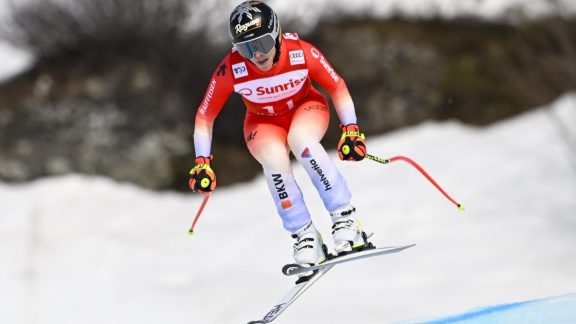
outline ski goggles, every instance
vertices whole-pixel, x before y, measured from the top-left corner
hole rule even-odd
[[[247,59],[252,59],[255,55],[258,52],[264,55],[269,54],[275,46],[276,41],[271,34],[266,34],[252,40],[247,41],[234,44],[237,50],[241,56]]]

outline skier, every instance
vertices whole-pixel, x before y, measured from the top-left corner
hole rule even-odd
[[[240,94],[247,109],[244,125],[244,134],[247,147],[255,159],[260,163],[271,194],[284,227],[295,239],[293,256],[296,263],[314,265],[324,262],[327,257],[322,237],[315,227],[292,172],[289,154],[292,153],[307,172],[331,217],[335,252],[341,254],[359,249],[368,243],[351,201],[351,193],[346,182],[320,142],[327,130],[329,122],[329,106],[326,98],[311,85],[312,79],[329,92],[341,124],[342,136],[337,147],[340,160],[361,161],[367,153],[363,134],[359,132],[354,105],[346,85],[319,50],[311,44],[300,39],[296,33],[282,34],[277,14],[262,1],[246,1],[237,6],[230,15],[229,32],[233,46],[214,73],[196,115],[194,137],[196,164],[190,173],[189,187],[195,192],[206,193],[216,189],[216,176],[211,167],[211,146],[213,123],[232,92]]]

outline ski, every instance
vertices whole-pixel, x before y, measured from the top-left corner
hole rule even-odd
[[[372,248],[339,256],[334,257],[323,263],[315,266],[308,266],[308,267],[293,263],[294,264],[286,264],[282,269],[283,275],[289,276],[307,272],[321,269],[334,266],[334,265],[370,257],[386,254],[394,253],[399,252],[408,248],[415,246],[415,243],[410,245],[400,246],[394,247]]]
[[[248,322],[248,324],[252,324],[269,323],[274,320],[303,293],[319,279],[330,270],[333,266],[327,266],[314,272],[313,274],[307,277],[302,278],[297,281],[295,286],[282,297],[279,302],[272,307],[261,320],[257,320]]]
[[[264,316],[261,320],[256,320],[248,322],[248,324],[260,324],[272,322],[312,285],[337,264],[385,254],[396,253],[416,245],[414,244],[404,246],[376,248],[372,246],[361,251],[355,252],[341,256],[332,257],[327,261],[319,265],[310,267],[303,267],[297,264],[288,264],[283,267],[282,272],[288,276],[300,273],[312,271],[313,272],[310,276],[299,278],[294,287],[289,290]]]

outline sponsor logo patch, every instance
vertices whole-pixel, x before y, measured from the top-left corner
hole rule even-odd
[[[299,50],[295,51],[291,51],[289,52],[290,60],[291,65],[305,64],[305,60],[303,50]]]
[[[309,148],[306,147],[304,151],[301,153],[301,157],[304,158],[311,158],[312,156],[310,152]]]
[[[244,82],[239,82],[234,85],[234,91],[241,94],[245,98],[250,101],[259,104],[268,104],[268,103],[285,99],[289,99],[301,90],[307,83],[308,73],[308,69],[302,69],[281,74],[263,79],[251,80]],[[233,67],[233,71],[236,77],[236,71]]]
[[[284,182],[282,178],[281,174],[272,174],[272,179],[273,179],[276,192],[280,201],[287,200],[289,201],[289,196],[286,190]]]
[[[281,201],[281,205],[284,210],[289,208],[292,207],[292,204],[290,200],[289,199]]]
[[[236,36],[243,34],[257,28],[261,28],[261,22],[260,18],[256,18],[244,24],[239,24],[235,25],[234,29],[235,29]]]
[[[295,33],[284,33],[283,35],[285,39],[298,40],[298,35]]]
[[[321,168],[315,160],[316,159],[312,159],[311,161],[310,159],[310,163],[312,170],[316,171],[320,177],[320,180],[324,185],[325,186],[324,191],[327,191],[332,189],[331,185],[329,181]]]
[[[217,76],[225,76],[226,74],[226,70],[227,66],[224,64],[222,64],[218,69]]]
[[[314,58],[319,58],[320,56],[320,55],[319,51],[315,48],[311,48],[311,53]]]
[[[250,133],[248,137],[246,137],[246,141],[247,143],[253,140],[253,138],[254,140],[257,134],[257,131],[253,131],[255,132]]]
[[[215,79],[212,79],[201,106],[200,111],[201,114],[205,114],[208,107],[213,96],[215,89],[217,83]]]
[[[232,69],[234,74],[234,77],[237,79],[243,77],[248,76],[248,73],[247,68],[244,62],[240,62],[242,63],[239,63],[232,65]]]

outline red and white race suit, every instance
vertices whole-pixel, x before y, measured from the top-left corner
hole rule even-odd
[[[196,115],[194,139],[196,156],[210,156],[213,125],[214,121],[231,94],[235,92],[241,95],[247,109],[244,125],[244,136],[250,152],[262,166],[272,196],[284,226],[288,231],[293,232],[310,222],[310,215],[305,205],[302,194],[293,177],[289,155],[290,151],[305,169],[318,192],[327,210],[332,211],[349,203],[351,195],[346,182],[320,142],[328,127],[330,110],[327,100],[312,85],[311,80],[315,81],[329,93],[340,121],[344,125],[356,122],[355,107],[345,83],[318,49],[301,39],[294,32],[282,35],[279,61],[268,71],[262,71],[240,55],[233,47],[214,73]]]

